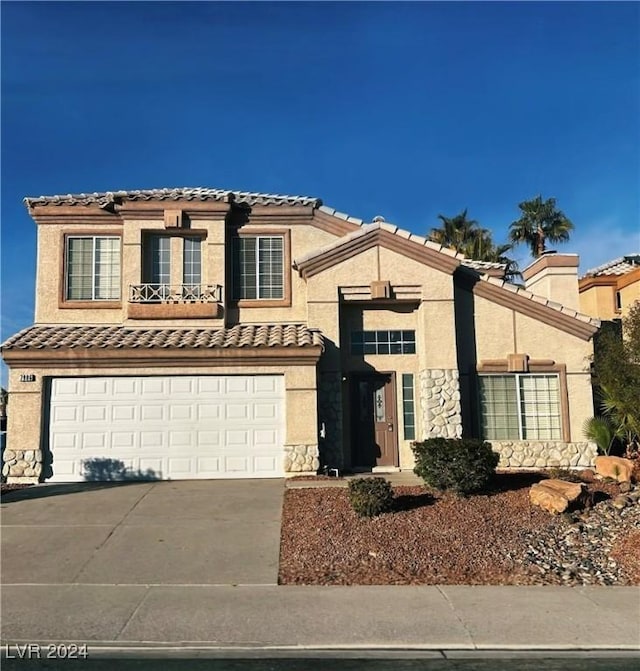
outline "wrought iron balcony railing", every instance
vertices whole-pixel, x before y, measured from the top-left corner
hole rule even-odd
[[[130,285],[129,302],[136,303],[220,303],[222,296],[222,287],[218,285],[204,285],[184,284],[180,285],[158,284],[148,284]]]

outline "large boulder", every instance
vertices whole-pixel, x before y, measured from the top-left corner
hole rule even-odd
[[[583,493],[583,485],[580,483],[574,483],[556,479],[548,479],[534,484],[530,489],[529,496],[531,503],[553,514],[558,514],[563,512],[570,506],[568,505],[581,497]]]
[[[630,482],[631,480],[634,467],[634,463],[628,459],[612,456],[597,456],[594,462],[596,474],[602,477],[616,480],[619,482]]]

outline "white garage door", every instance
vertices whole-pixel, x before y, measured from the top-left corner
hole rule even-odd
[[[165,479],[282,477],[283,472],[284,412],[284,376],[265,376],[196,376],[57,378],[52,380],[50,400],[50,446],[53,476],[47,479],[54,482],[82,481],[88,479],[116,479],[138,475]]]

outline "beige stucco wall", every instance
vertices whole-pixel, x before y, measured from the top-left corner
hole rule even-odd
[[[620,289],[620,295],[622,308],[621,311],[621,315],[623,319],[627,317],[629,311],[636,301],[640,301],[640,278],[638,280]]]
[[[601,286],[593,286],[579,293],[580,305],[580,311],[588,315],[605,320],[610,320],[618,317],[615,308],[615,286],[605,285]]]
[[[552,360],[557,364],[566,364],[567,389],[569,400],[569,413],[571,436],[572,441],[586,440],[582,433],[582,426],[585,420],[594,415],[590,376],[590,358],[593,353],[593,340],[585,341],[558,329],[515,311],[495,304],[486,299],[475,296],[476,319],[475,324],[477,361],[497,359],[505,359],[510,353],[523,353],[536,360]]]
[[[545,268],[543,272],[526,282],[526,289],[531,292],[544,297],[550,300],[570,308],[577,310],[579,309],[577,268],[573,267],[566,268],[560,267]]]

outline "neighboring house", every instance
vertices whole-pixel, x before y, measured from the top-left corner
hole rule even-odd
[[[501,454],[501,466],[588,465],[596,448],[585,441],[580,427],[593,410],[589,368],[598,321],[577,312],[577,256],[546,254],[525,270],[526,283],[540,295],[504,282],[500,264],[476,262],[379,219],[369,224],[329,208],[313,198],[186,188],[28,198],[25,202],[39,229],[35,324],[4,342],[1,353],[10,370],[11,409],[3,473],[15,482],[150,477],[171,479],[265,477],[314,472],[321,467],[380,470],[413,468],[412,441],[428,437],[485,436]]]
[[[640,253],[623,256],[588,271],[579,281],[580,309],[585,313],[603,320],[611,320],[624,318],[633,304],[640,299]]]

